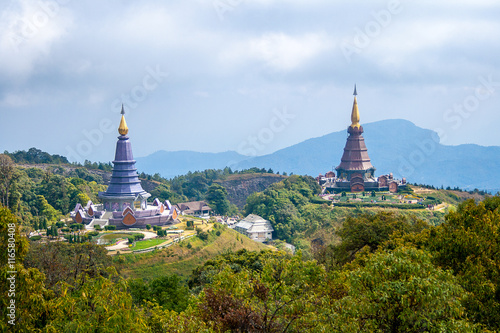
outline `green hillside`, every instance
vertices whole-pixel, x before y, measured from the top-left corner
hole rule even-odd
[[[263,244],[255,242],[231,229],[226,228],[220,225],[212,230],[209,234],[209,238],[205,241],[203,241],[197,237],[190,238],[168,248],[140,254],[121,254],[113,257],[113,262],[123,277],[138,278],[149,280],[165,275],[176,274],[186,278],[191,274],[192,270],[206,261],[215,257],[220,254],[231,251],[235,252],[242,249],[250,251],[258,251],[270,248]],[[217,231],[221,234],[217,237]]]

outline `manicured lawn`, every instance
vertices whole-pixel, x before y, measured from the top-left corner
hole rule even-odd
[[[117,239],[127,239],[128,237],[132,237],[136,234],[140,234],[138,233],[133,233],[113,232],[115,233],[111,233],[101,234],[103,235],[98,238],[98,244],[106,245],[115,243]]]
[[[155,239],[150,239],[142,241],[135,242],[135,244],[132,248],[132,250],[140,250],[156,246],[167,241],[167,239],[159,238],[153,238]]]

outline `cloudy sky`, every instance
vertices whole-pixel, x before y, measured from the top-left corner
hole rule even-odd
[[[353,85],[357,84],[361,123],[397,118],[407,119],[419,126],[439,132],[443,144],[500,145],[500,20],[500,2],[493,0],[436,0],[343,1],[321,0],[227,0],[142,1],[5,0],[0,5],[0,151],[27,149],[34,146],[49,152],[69,156],[71,161],[109,161],[113,157],[121,102],[125,105],[135,156],[144,156],[159,150],[188,150],[210,152],[234,150],[244,154],[266,154],[310,138],[345,129],[349,125]]]

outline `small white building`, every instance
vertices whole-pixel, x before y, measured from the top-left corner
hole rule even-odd
[[[251,214],[245,218],[234,225],[234,230],[235,230],[245,235],[251,239],[255,241],[262,242],[272,239],[272,233],[274,230],[270,222],[257,215]]]

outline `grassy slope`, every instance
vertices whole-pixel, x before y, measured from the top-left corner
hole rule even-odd
[[[457,205],[462,202],[468,199],[473,199],[477,201],[483,201],[485,196],[475,193],[471,194],[467,192],[463,192],[451,190],[441,190],[423,189],[418,187],[412,186],[415,193],[424,196],[432,196],[439,199],[452,205]]]
[[[115,263],[124,277],[151,279],[160,276],[173,273],[178,274],[185,278],[190,275],[192,270],[199,265],[226,251],[236,251],[243,248],[256,251],[269,248],[262,244],[254,242],[230,229],[219,230],[223,233],[218,237],[212,232],[206,243],[195,237],[185,241],[179,245],[174,245],[169,248],[142,254],[131,254],[114,257]],[[356,208],[349,208],[335,207],[335,220],[322,228],[303,235],[304,241],[308,243],[313,239],[320,238],[328,243],[338,241],[334,233],[341,225],[347,216],[359,212]],[[402,210],[376,207],[374,208],[364,208],[360,211],[393,211],[398,214],[412,214],[434,225],[441,224],[444,220],[445,210],[440,211],[420,210]],[[427,190],[420,195],[431,195],[444,201],[454,206],[465,199],[472,198],[482,200],[481,196],[473,195],[463,192],[440,190]],[[189,242],[192,249],[187,248]]]
[[[185,278],[189,276],[194,268],[213,258],[217,255],[229,251],[236,251],[244,248],[251,251],[257,251],[268,248],[266,245],[255,242],[231,229],[221,229],[221,234],[217,238],[215,231],[211,233],[208,240],[204,242],[196,237],[186,240],[179,244],[174,245],[168,248],[142,254],[135,254],[115,256],[113,260],[119,270],[121,275],[125,277],[150,279],[165,275],[177,274]],[[191,243],[191,249],[188,248],[188,243]]]

